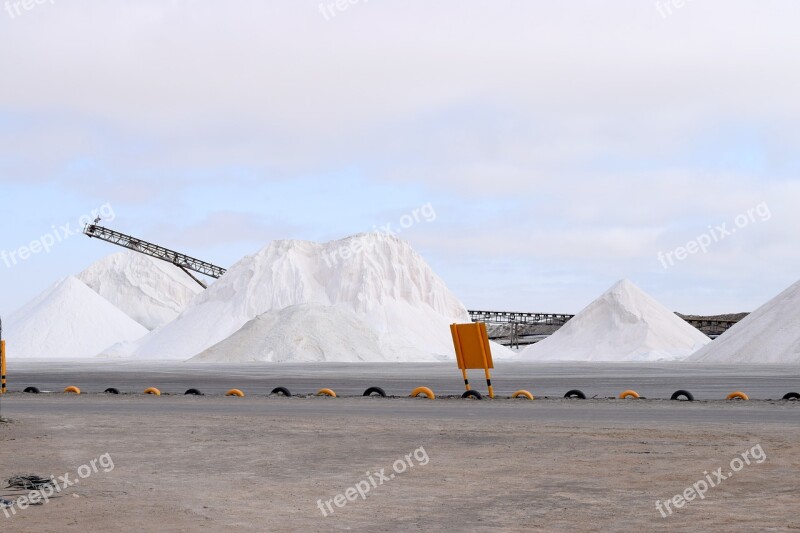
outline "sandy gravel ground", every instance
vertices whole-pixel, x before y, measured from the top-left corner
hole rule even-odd
[[[466,400],[441,400],[435,415],[416,417],[406,414],[427,400],[374,400],[388,407],[365,413],[356,408],[367,399],[283,399],[206,397],[202,398],[125,396],[33,397],[16,394],[4,399],[3,410],[14,422],[0,424],[0,477],[30,473],[76,477],[80,467],[107,453],[115,465],[109,473],[100,468],[44,505],[29,507],[8,518],[0,512],[1,531],[318,531],[341,530],[370,531],[690,531],[800,531],[797,496],[800,467],[798,410],[792,408],[786,424],[611,422],[540,422],[526,417],[522,403],[513,405],[520,414],[495,420],[491,411],[502,403],[476,409]],[[751,464],[664,519],[654,503],[673,497],[721,466],[727,474],[731,460],[759,444],[767,460]],[[360,496],[325,516],[317,505],[365,481],[383,468],[387,477],[398,459],[415,464]],[[287,409],[272,414],[268,407],[279,401],[305,406],[335,401],[338,413]],[[651,403],[653,410],[673,409],[668,402]],[[141,413],[136,408],[156,404],[161,408]],[[86,409],[58,409],[59,401]],[[412,408],[393,416],[393,405]],[[13,498],[17,493],[0,489],[0,497]],[[259,403],[262,410],[236,408]],[[547,402],[539,402],[535,409],[548,410]],[[204,410],[224,403],[223,411]],[[451,412],[475,416],[448,417]],[[631,404],[616,402],[621,410]]]

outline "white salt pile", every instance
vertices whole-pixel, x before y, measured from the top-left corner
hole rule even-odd
[[[70,276],[52,286],[9,317],[7,324],[8,351],[16,358],[62,360],[87,358],[95,356],[99,351],[113,343],[134,340],[146,334],[148,330],[100,296],[77,278]]]
[[[669,310],[628,280],[624,280],[617,283],[568,322],[551,336],[527,348],[520,353],[520,359],[526,361],[650,361],[683,359],[710,341],[708,337]]]
[[[377,331],[352,311],[343,307],[302,304],[262,314],[247,323],[238,331],[226,339],[194,357],[191,361],[236,362],[265,361],[272,362],[289,362],[422,361],[432,361],[431,354],[409,347],[403,348],[400,342],[394,343],[379,335]]]
[[[689,361],[728,363],[796,364],[800,362],[800,282],[797,282],[736,324],[715,340],[690,357]]]
[[[466,309],[420,256],[405,242],[385,234],[369,233],[323,244],[304,241],[275,241],[254,255],[245,257],[203,293],[174,321],[131,345],[117,347],[109,353],[129,354],[136,358],[184,360],[201,353],[231,336],[248,323],[246,328],[227,343],[204,354],[200,358],[227,361],[284,359],[290,355],[306,360],[406,360],[454,358],[449,323],[470,321]],[[288,350],[286,357],[271,348],[261,335],[265,335]],[[272,328],[303,339],[281,340]],[[331,336],[329,327],[340,324],[344,337]],[[351,346],[360,338],[366,345],[355,352]],[[312,304],[304,308],[281,311],[302,304]],[[297,348],[304,343],[310,348],[307,352]],[[494,346],[501,358],[506,351]],[[328,344],[324,350],[317,349],[323,342]],[[314,326],[315,318],[323,322]],[[380,351],[375,348],[377,336]],[[261,319],[247,323],[266,313]]]
[[[176,266],[135,252],[122,252],[108,256],[92,265],[77,276],[84,283],[150,331],[175,319],[188,305],[192,298],[204,289]]]

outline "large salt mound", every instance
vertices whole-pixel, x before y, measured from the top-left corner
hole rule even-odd
[[[750,363],[785,364],[800,363],[800,282],[797,282],[736,324],[715,340],[691,356],[688,361],[731,363]]]
[[[185,273],[173,265],[135,252],[121,252],[106,257],[94,263],[76,277],[84,283],[150,331],[173,320],[186,308],[193,297],[204,290]]]
[[[377,331],[352,311],[343,307],[302,304],[262,314],[247,323],[238,331],[226,339],[194,357],[191,361],[236,362],[347,362],[370,361],[429,361],[436,360],[430,354],[411,347],[402,347],[402,340],[379,336]]]
[[[16,359],[33,359],[68,360],[92,357],[104,348],[114,343],[138,339],[149,331],[99,295],[77,278],[70,276],[52,286],[9,317],[7,324],[8,353]]]
[[[130,346],[116,347],[115,353],[129,354],[138,359],[163,359],[184,360],[200,353],[230,336],[251,320],[262,314],[301,304],[341,307],[352,312],[376,331],[379,338],[403,339],[407,346],[435,357],[454,357],[449,325],[453,322],[469,322],[469,317],[465,308],[427,264],[407,243],[388,235],[369,233],[323,244],[304,241],[275,241],[256,254],[242,259],[208,289],[196,297],[192,304],[174,321]],[[230,359],[238,359],[248,354],[231,353]],[[384,360],[388,355],[376,354],[373,360]]]
[[[519,356],[526,361],[637,361],[678,360],[686,357],[710,341],[706,336],[673,313],[628,280],[624,280],[617,283],[568,322],[551,336],[523,350]]]

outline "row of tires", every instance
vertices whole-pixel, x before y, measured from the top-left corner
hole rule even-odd
[[[143,394],[158,396],[162,394],[160,390],[154,387],[149,387],[143,391]],[[63,393],[68,393],[80,395],[82,390],[75,386],[69,386],[64,389]],[[224,395],[231,396],[244,397],[245,395],[240,389],[231,389]],[[278,387],[272,391],[272,394],[282,394],[286,396],[290,396],[289,390],[283,387]],[[190,388],[183,395],[203,396],[204,394],[196,388]],[[24,389],[23,392],[26,393],[38,394],[42,391],[39,388],[30,386]],[[103,393],[116,395],[120,394],[119,389],[111,387],[106,389]]]
[[[411,397],[425,397],[429,399],[436,399],[435,393],[429,387],[418,387],[411,392]],[[387,397],[385,390],[380,387],[370,387],[361,395],[366,397],[373,396]],[[271,391],[270,395],[277,395],[289,397],[292,393],[285,387],[276,387]],[[336,392],[329,388],[322,388],[315,395],[337,398]],[[482,395],[477,390],[470,390],[462,394],[462,398],[469,398],[482,399]],[[524,397],[531,400],[535,399],[530,392],[524,390],[514,392],[512,398]],[[143,390],[143,394],[161,396],[161,391],[153,386]],[[227,396],[244,397],[246,395],[239,389],[231,389],[224,394]],[[64,389],[63,393],[81,394],[81,390],[75,386],[69,386]],[[183,395],[203,396],[204,394],[199,390],[195,388],[190,388]],[[41,392],[39,388],[30,386],[24,389],[23,393],[28,393],[37,394]],[[117,395],[121,392],[115,387],[105,389],[104,393]]]
[[[411,397],[423,397],[433,400],[436,396],[432,389],[423,386],[415,388],[411,393]],[[692,393],[686,390],[678,390],[673,393],[670,400],[678,400],[695,401]],[[370,387],[364,391],[363,396],[374,396],[387,397],[386,391],[380,387]],[[626,390],[619,394],[619,399],[646,399],[633,390]],[[580,390],[574,389],[567,392],[563,397],[569,399],[587,399],[586,395]],[[523,398],[534,401],[534,397],[528,390],[519,390],[512,393],[511,398]],[[749,400],[748,395],[740,391],[735,391],[726,396],[726,400]],[[460,396],[464,398],[483,399],[483,395],[478,390],[468,390]],[[271,391],[271,395],[291,396],[291,392],[286,387],[276,387]],[[315,394],[319,396],[337,397],[336,392],[328,388],[322,388]],[[794,392],[789,392],[782,397],[783,400],[800,400],[800,393]],[[244,397],[246,395],[239,389],[232,389],[226,392],[226,396]],[[161,391],[153,386],[144,390],[143,394],[161,396]],[[183,395],[204,396],[202,392],[195,388],[190,388]],[[80,388],[73,386],[64,388],[64,393],[81,394]],[[26,387],[23,392],[37,394],[41,392],[37,387]],[[105,390],[104,393],[111,394],[120,394],[119,390],[113,387]]]
[[[688,390],[678,390],[672,394],[670,400],[679,400],[684,399],[688,401],[694,401],[694,397]],[[726,400],[749,400],[749,396],[745,393],[740,391],[736,391],[726,395]],[[619,396],[620,399],[634,398],[636,399],[643,398],[636,391],[630,390],[622,392]],[[782,397],[783,400],[800,400],[800,393],[794,392],[789,392]]]

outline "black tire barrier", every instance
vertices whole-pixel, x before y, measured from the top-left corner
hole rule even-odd
[[[460,398],[474,398],[478,400],[482,400],[483,397],[482,397],[481,393],[476,390],[468,390],[462,394]]]
[[[41,390],[36,387],[30,386],[32,387],[28,387],[23,390],[24,393],[39,394]]]
[[[671,400],[679,400],[682,396],[686,398],[687,401],[694,401],[694,397],[693,396],[689,391],[683,390],[678,390],[673,393],[670,399]]]
[[[118,389],[111,387],[113,388],[108,388],[103,392],[109,394],[113,394],[117,395],[121,393],[120,392]]]
[[[786,394],[785,394],[782,399],[785,400],[800,400],[800,393],[794,392],[790,392]]]
[[[279,394],[288,397],[292,396],[290,392],[287,388],[283,387],[275,387],[271,392],[271,394]]]
[[[202,392],[195,388],[190,388],[183,394],[186,395],[192,395],[201,396],[205,395]]]
[[[572,390],[568,391],[564,396],[564,398],[568,398],[569,399],[574,398],[586,400],[586,396],[582,391],[575,389]]]
[[[363,392],[363,396],[368,397],[374,395],[372,394],[376,394],[381,397],[385,397],[387,396],[385,392],[382,388],[378,387],[370,387]]]

